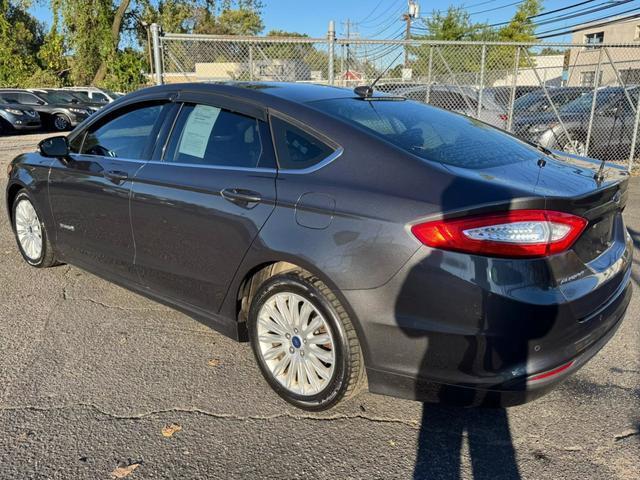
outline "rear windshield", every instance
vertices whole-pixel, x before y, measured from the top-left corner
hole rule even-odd
[[[424,159],[467,168],[485,168],[510,164],[527,160],[534,160],[540,157],[540,153],[532,147],[497,129],[471,118],[451,113],[412,101],[369,101],[342,98],[312,102],[312,106],[328,114],[356,125],[370,133]]]

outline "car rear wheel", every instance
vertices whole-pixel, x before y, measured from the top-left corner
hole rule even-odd
[[[364,362],[354,327],[345,310],[331,290],[315,276],[300,270],[294,270],[270,278],[260,287],[251,304],[248,320],[248,326],[253,350],[257,361],[264,376],[270,385],[280,396],[297,407],[308,410],[326,410],[342,399],[355,393],[364,382]]]
[[[13,227],[20,252],[26,262],[35,267],[44,268],[52,266],[56,264],[53,250],[47,236],[46,230],[34,205],[26,190],[21,190],[15,198],[12,208],[12,213]]]
[[[53,119],[53,126],[56,131],[65,131],[69,129],[70,127],[70,122],[68,118],[63,114],[56,114]]]

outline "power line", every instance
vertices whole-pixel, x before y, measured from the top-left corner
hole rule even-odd
[[[385,18],[382,22],[377,23],[376,25],[364,27],[367,29],[372,30],[379,28],[383,25],[387,25],[391,18],[391,23],[394,23],[404,10],[404,7],[399,8],[401,9],[396,9],[394,12],[387,16]]]
[[[593,13],[607,9],[616,7],[630,2],[635,0],[620,0],[614,3],[609,1],[601,3],[593,7],[586,7],[570,13],[558,16],[539,22],[534,22],[533,25],[540,26],[549,24]],[[503,22],[487,25],[490,27],[496,27],[506,25],[511,22],[510,21]],[[534,18],[534,16],[526,18],[529,19]],[[589,0],[590,2],[594,0]]]
[[[539,14],[528,17],[528,19],[535,18],[542,16],[545,16],[550,14],[555,13],[580,6],[585,4],[593,2],[597,0],[587,0],[577,3],[564,7],[540,13]]]
[[[601,6],[588,9],[585,11],[580,11],[571,13],[556,17],[540,22],[535,23],[536,26],[540,26],[558,22],[582,16],[604,10],[622,5],[634,1],[632,0],[623,0],[616,3],[611,3],[607,2],[600,4]]]
[[[355,23],[360,23],[364,22],[381,6],[384,1],[385,0],[380,0],[374,8],[362,19],[358,22]]]
[[[481,2],[470,5],[465,5],[464,3],[458,8],[464,9],[473,8],[477,6],[480,6],[494,2],[498,0],[487,0],[482,2]]]
[[[608,15],[591,21],[587,23],[584,22],[540,32],[535,36],[538,38],[549,38],[575,32],[602,26],[628,19],[637,18],[640,14],[626,17],[618,17],[621,15],[638,11],[640,8],[635,8],[621,12],[616,13],[618,14]],[[546,35],[566,28],[570,29],[558,34],[550,35]],[[596,24],[592,23],[602,20],[607,20],[613,18],[612,20]],[[581,28],[571,29],[574,27],[579,27]]]
[[[381,18],[386,16],[390,11],[394,9],[394,6],[397,10],[398,3],[397,0],[391,2],[390,6],[381,13],[375,17],[367,21],[363,21],[359,22],[361,25],[365,25],[374,22],[378,21]],[[404,6],[401,8],[404,9]],[[377,27],[373,27],[371,28],[375,28]],[[384,19],[383,22],[381,23],[384,23]]]
[[[523,3],[527,0],[520,0],[515,2],[497,7],[480,11],[474,12],[469,13],[470,16],[493,11],[498,10]]]

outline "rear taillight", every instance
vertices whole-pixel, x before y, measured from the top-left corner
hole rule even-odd
[[[472,216],[447,220],[438,220],[412,226],[411,231],[421,242],[428,246],[441,249],[498,257],[543,257],[561,252],[571,247],[586,227],[587,221],[580,217],[562,212],[542,210],[515,210],[502,213]]]

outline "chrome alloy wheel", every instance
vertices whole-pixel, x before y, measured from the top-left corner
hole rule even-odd
[[[32,261],[37,262],[42,255],[43,243],[42,231],[40,221],[36,212],[31,202],[26,199],[20,199],[15,209],[15,226],[18,239],[21,247],[26,256]]]
[[[311,396],[320,393],[329,383],[333,377],[336,361],[335,344],[329,325],[322,315],[307,299],[294,293],[282,292],[274,295],[265,302],[258,313],[257,330],[261,356],[273,376],[283,386],[292,393],[305,396]]]

